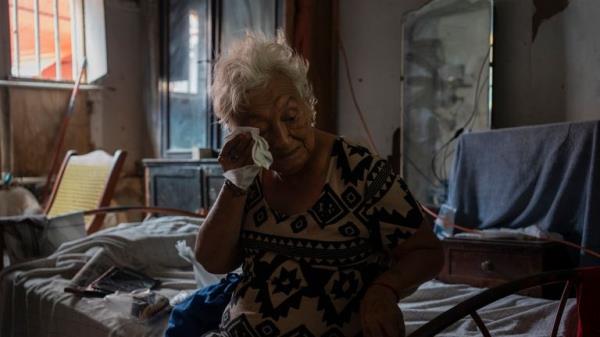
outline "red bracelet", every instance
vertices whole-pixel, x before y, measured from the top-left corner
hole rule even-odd
[[[397,291],[391,286],[385,283],[378,281],[371,283],[370,287],[371,286],[377,285],[388,289],[389,290],[394,294],[396,298],[395,302],[397,303],[399,301],[400,297]]]

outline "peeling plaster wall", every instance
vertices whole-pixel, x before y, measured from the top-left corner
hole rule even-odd
[[[400,112],[401,104],[401,20],[404,13],[417,8],[427,2],[423,0],[389,1],[344,0],[339,2],[339,14],[341,38],[347,53],[352,83],[359,105],[369,126],[379,153],[383,156],[391,155],[393,131],[400,126],[401,120]],[[345,62],[340,53],[338,67],[338,114],[337,129],[340,134],[367,145],[367,137],[361,125],[351,96],[345,69]]]
[[[600,17],[600,2],[596,0],[571,0],[569,6],[542,21],[534,41],[532,43],[532,17],[536,9],[533,1],[511,0],[497,0],[496,66],[494,126],[505,127],[568,121],[600,119],[600,46],[598,18]],[[556,0],[557,6],[562,3]]]
[[[493,125],[497,128],[558,122],[566,121],[565,90],[564,82],[565,76],[564,25],[564,21],[561,14],[544,20],[539,28],[535,41],[532,42],[532,19],[536,9],[533,1],[513,0],[500,0],[496,2],[495,60],[493,110]]]
[[[101,102],[102,108],[94,114],[101,113],[95,116],[93,126],[102,128],[94,132],[93,144],[112,151],[119,148],[129,151],[124,170],[129,173],[134,173],[141,158],[152,155],[144,111],[142,93],[143,65],[146,55],[142,49],[143,34],[142,29],[142,13],[139,6],[138,1],[126,0],[108,0],[105,2],[108,63],[108,75],[103,82],[104,89],[102,93]]]
[[[12,130],[12,138],[13,172],[18,176],[39,176],[44,175],[49,171],[52,158],[52,154],[55,144],[55,134],[59,127],[70,96],[70,91],[66,90],[32,89],[26,88],[9,88],[10,126]],[[90,125],[89,110],[86,103],[87,93],[81,92],[76,101],[75,111],[69,125],[68,131],[65,137],[64,149],[74,149],[80,153],[89,152],[92,148],[90,141]]]
[[[543,21],[540,26],[535,40],[532,44],[532,21],[536,8],[533,0],[496,0],[496,40],[493,123],[496,128],[570,121],[600,119],[600,27],[597,22],[600,17],[600,0],[571,0],[569,6]],[[355,92],[381,155],[391,154],[393,130],[400,126],[400,90],[401,18],[407,12],[429,2],[424,0],[400,1],[372,1],[346,0],[340,2],[340,15],[341,35],[348,55]],[[366,142],[366,137],[359,122],[350,94],[345,72],[343,60],[340,55],[338,84],[338,103],[338,133]]]
[[[566,76],[565,80],[566,94],[566,120],[587,120],[600,119],[600,0],[572,0],[564,15],[564,34],[566,62]]]

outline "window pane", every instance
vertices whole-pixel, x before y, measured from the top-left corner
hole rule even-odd
[[[61,67],[61,79],[67,81],[73,81],[72,55],[72,43],[71,28],[72,30],[71,15],[72,11],[70,6],[71,0],[59,0],[59,21],[60,43]]]
[[[40,39],[41,61],[41,73],[39,74],[39,78],[53,80],[56,78],[54,69],[55,59],[54,34],[53,1],[39,1],[40,21]]]
[[[231,41],[244,36],[246,30],[261,32],[268,36],[274,36],[275,31],[276,9],[276,0],[226,0],[222,1],[222,19],[221,50],[226,50]]]
[[[206,91],[207,83],[208,58],[207,47],[207,1],[192,1],[188,2],[172,1],[170,5],[169,24],[169,148],[174,150],[179,149],[188,149],[194,146],[203,147],[208,147],[207,126],[207,95]]]
[[[33,0],[18,0],[18,24],[19,46],[19,76],[28,77],[36,76],[37,70],[35,67],[34,38],[34,23]]]
[[[267,36],[274,36],[276,29],[276,0],[222,0],[222,15],[220,48],[224,53],[232,41],[243,37],[246,31],[262,32]],[[221,133],[220,145],[224,143],[224,138],[227,133],[224,129]]]
[[[20,72],[20,65],[18,61],[18,38],[15,34],[16,30],[14,25],[18,23],[18,13],[15,7],[14,0],[9,0],[9,12],[10,40],[11,62],[11,74],[14,76],[18,76]]]
[[[17,77],[36,78],[55,80],[56,76],[55,19],[54,0],[38,0],[37,16],[39,23],[36,31],[36,0],[19,0],[15,16],[14,6],[15,0],[9,0],[11,36],[11,53],[12,75]],[[70,0],[58,0],[58,23],[60,47],[61,80],[72,80],[71,53],[71,15]],[[39,38],[39,52],[36,48],[36,37]],[[17,22],[17,34],[15,34],[15,22]],[[18,54],[16,51],[18,42]],[[16,40],[18,34],[18,41]]]

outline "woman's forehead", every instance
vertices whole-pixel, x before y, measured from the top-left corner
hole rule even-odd
[[[284,95],[293,95],[297,94],[297,89],[292,80],[286,76],[277,74],[272,76],[266,86],[261,86],[257,88],[250,90],[247,96],[252,100],[253,98],[260,101],[264,100],[268,100],[272,101],[279,96]]]
[[[281,108],[293,98],[297,98],[298,94],[296,87],[290,79],[282,75],[278,76],[274,76],[268,83],[267,86],[250,90],[248,94],[248,100],[250,112],[258,110],[277,108]]]

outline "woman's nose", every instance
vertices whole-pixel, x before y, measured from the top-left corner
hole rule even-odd
[[[288,147],[290,140],[289,133],[286,127],[279,122],[278,122],[273,125],[270,136],[267,140],[271,149],[275,151],[279,149],[285,149]]]

